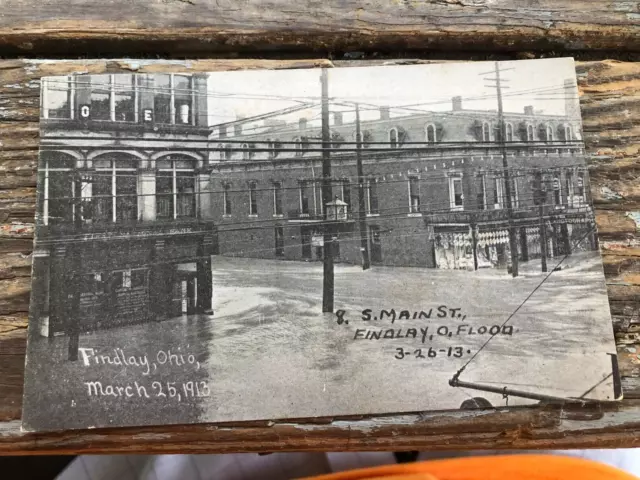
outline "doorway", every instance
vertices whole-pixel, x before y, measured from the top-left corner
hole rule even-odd
[[[174,316],[185,315],[192,315],[196,313],[197,309],[197,279],[196,272],[184,271],[178,271],[174,285],[172,303],[172,313]]]
[[[382,252],[381,243],[380,230],[378,226],[371,225],[369,228],[371,247],[371,256],[370,260],[372,264],[382,264]]]

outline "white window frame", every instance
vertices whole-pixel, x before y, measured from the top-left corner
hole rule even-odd
[[[365,184],[365,188],[366,196],[365,194],[366,204],[366,216],[379,216],[379,198],[378,201],[378,212],[372,214],[371,207],[371,184],[374,183],[378,185],[377,178],[368,178]]]
[[[283,217],[284,215],[282,207],[282,197],[283,185],[281,181],[273,181],[273,216],[279,218]],[[280,190],[281,210],[280,214],[277,211],[277,200],[276,202],[277,197],[276,192]]]
[[[44,168],[44,178],[43,211],[43,224],[48,226],[49,222],[49,172],[60,171],[72,172],[75,169],[71,168],[51,168],[49,165],[49,159],[46,158]],[[72,197],[75,197],[75,182],[72,182]],[[75,214],[75,205],[72,206],[73,210],[72,213]],[[75,218],[75,215],[72,215],[72,218]]]
[[[485,173],[481,173],[477,175],[480,179],[480,186],[482,190],[483,205],[481,209],[479,208],[481,210],[487,210],[487,202],[486,181],[486,175]]]
[[[566,124],[564,126],[564,132],[565,140],[568,141],[572,141],[573,139],[573,130],[571,126],[572,125]]]
[[[158,172],[165,172],[172,171],[172,185],[173,207],[173,219],[177,219],[177,172],[191,172],[194,176],[194,195],[197,200],[197,189],[198,183],[195,179],[195,168],[176,168],[176,164],[177,160],[170,158],[161,158],[157,161],[168,160],[171,162],[171,169],[163,168],[158,168]],[[195,213],[194,218],[198,218],[198,214],[197,207],[198,203],[196,200],[196,209]],[[194,166],[195,167],[195,160],[191,159]]]
[[[223,217],[227,217],[231,216],[231,208],[227,209],[228,205],[231,207],[231,204],[229,196],[231,185],[228,183],[224,183],[223,186],[222,190],[223,196]]]
[[[505,127],[504,137],[506,142],[512,142],[514,138],[514,135],[513,124],[509,122],[505,123]]]
[[[487,142],[491,141],[491,126],[489,122],[484,121],[482,124],[482,140],[483,142]]]
[[[561,178],[559,175],[553,176],[552,184],[553,188],[552,189],[554,197],[553,199],[555,208],[562,208],[562,198],[563,192]],[[557,199],[560,201],[556,201],[556,196],[557,194]]]
[[[399,135],[398,130],[395,126],[389,130],[388,136],[389,134],[389,144],[390,148],[398,148],[399,144]],[[395,135],[395,140],[396,141],[392,140],[392,133],[396,134]]]
[[[299,182],[299,199],[300,217],[305,218],[310,216],[311,207],[308,203],[307,208],[307,212],[303,212],[303,192],[305,188],[308,189],[311,182],[307,180],[303,180]],[[309,202],[310,198],[307,190],[307,201]],[[314,197],[315,199],[315,192]]]
[[[247,143],[243,143],[241,147],[242,148],[243,160],[249,160],[249,156],[250,154],[249,150],[249,146]]]
[[[503,208],[505,199],[505,192],[504,177],[495,174],[494,179],[494,199],[497,198],[498,202],[494,202],[494,208],[495,210]]]
[[[426,143],[437,143],[437,130],[435,124],[431,123],[429,123],[425,125],[425,139]],[[430,129],[433,133],[433,140],[430,140],[430,134],[429,136]]]
[[[462,173],[453,173],[453,172],[448,175],[449,194],[450,206],[450,210],[455,211],[460,211],[464,210],[464,195],[463,182],[462,184],[463,177]],[[460,205],[456,205],[455,200],[455,183],[460,181],[460,185],[462,204]]]
[[[409,177],[407,182],[408,190],[408,196],[409,214],[413,216],[421,216],[420,207],[421,196],[420,193],[420,177],[414,175]],[[412,200],[413,198],[411,188],[412,181],[417,182],[417,195],[413,195],[418,198],[418,204],[414,207]]]
[[[111,176],[111,185],[112,207],[112,217],[111,221],[114,223],[117,222],[117,213],[116,209],[117,201],[116,189],[117,179],[117,172],[127,171],[130,172],[134,172],[136,179],[136,191],[139,187],[139,179],[136,173],[137,171],[136,167],[130,168],[116,168],[116,163],[117,159],[113,158],[108,159],[111,163],[111,167],[107,168],[97,167],[95,168],[96,174],[100,174],[97,172],[110,172]],[[99,157],[93,160],[95,161],[101,159]],[[175,188],[175,179],[174,181],[174,190]],[[174,203],[175,205],[175,198]]]
[[[546,127],[546,132],[547,142],[551,142],[554,141],[554,136],[553,127],[549,124],[547,124]]]
[[[258,217],[258,209],[257,186],[257,182],[255,181],[248,182],[249,204],[249,217]],[[255,198],[255,212],[253,207],[254,203],[253,201]]]

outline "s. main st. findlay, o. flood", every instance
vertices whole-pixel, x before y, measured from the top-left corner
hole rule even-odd
[[[422,343],[433,340],[434,335],[438,337],[448,337],[464,335],[513,335],[514,330],[512,325],[489,325],[473,326],[466,324],[459,324],[455,326],[442,325],[413,328],[375,328],[359,328],[355,330],[353,340],[377,340],[411,338],[420,338]],[[461,308],[453,308],[442,305],[428,310],[411,311],[407,310],[385,309],[375,312],[371,309],[365,309],[361,311],[359,320],[366,322],[388,321],[394,325],[396,321],[409,320],[416,320],[437,318],[441,319],[448,318],[465,321],[466,315],[462,313]],[[349,324],[346,310],[336,310],[337,324]]]

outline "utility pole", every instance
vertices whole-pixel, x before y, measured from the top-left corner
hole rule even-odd
[[[541,171],[537,170],[535,174],[535,182],[534,186],[535,190],[534,197],[534,203],[538,205],[539,225],[539,233],[541,257],[541,272],[547,272],[547,244],[546,225],[544,217],[544,206],[546,202],[546,190],[543,184],[543,176]]]
[[[330,156],[331,140],[329,124],[328,74],[326,68],[321,69],[321,96],[322,148],[322,198],[324,215],[323,230],[323,302],[322,311],[332,313],[334,308],[334,273],[333,250],[333,229],[328,216],[327,204],[331,202],[332,198],[331,175],[331,160]]]
[[[495,77],[498,107],[498,124],[500,144],[504,173],[505,190],[506,198],[509,236],[509,241],[511,254],[512,274],[514,278],[518,276],[518,269],[519,265],[517,236],[513,220],[511,189],[512,185],[508,162],[508,158],[506,146],[506,129],[503,112],[502,91],[502,87],[500,73],[501,71],[498,62],[495,62]]]
[[[358,214],[359,228],[361,241],[362,263],[362,269],[367,271],[370,267],[368,240],[366,221],[364,190],[364,179],[362,159],[362,137],[360,119],[359,104],[355,103],[356,125],[356,157],[357,167],[358,189],[359,209]]]

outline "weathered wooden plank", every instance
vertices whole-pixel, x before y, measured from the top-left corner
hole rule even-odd
[[[640,64],[609,61],[579,63],[577,67],[598,228],[626,398],[620,406],[605,406],[598,410],[530,408],[495,412],[449,412],[445,413],[373,416],[364,418],[273,421],[236,424],[73,432],[50,434],[21,434],[19,424],[29,289],[29,258],[32,242],[38,131],[38,89],[40,76],[73,72],[94,73],[126,71],[210,71],[226,69],[361,65],[354,61],[332,62],[325,60],[274,61],[242,60],[171,61],[96,60],[76,61],[41,61],[17,60],[0,62],[0,453],[53,452],[183,452],[186,444],[194,452],[352,449],[549,448],[603,446],[636,446],[640,444],[640,403],[632,398],[640,398],[640,205],[637,186],[640,170],[640,131],[636,126],[640,118]]]
[[[475,52],[564,51],[581,52],[599,50],[614,54],[640,51],[638,28],[640,12],[637,2],[601,0],[579,0],[560,2],[552,0],[374,0],[364,3],[354,0],[303,1],[267,0],[110,0],[99,2],[88,0],[4,0],[0,23],[0,44],[4,55],[66,55],[80,45],[84,54],[92,52],[115,55],[170,54],[179,56],[212,53],[235,55],[252,52],[273,53],[277,44],[277,54],[321,52],[351,52],[437,50],[452,52]]]

